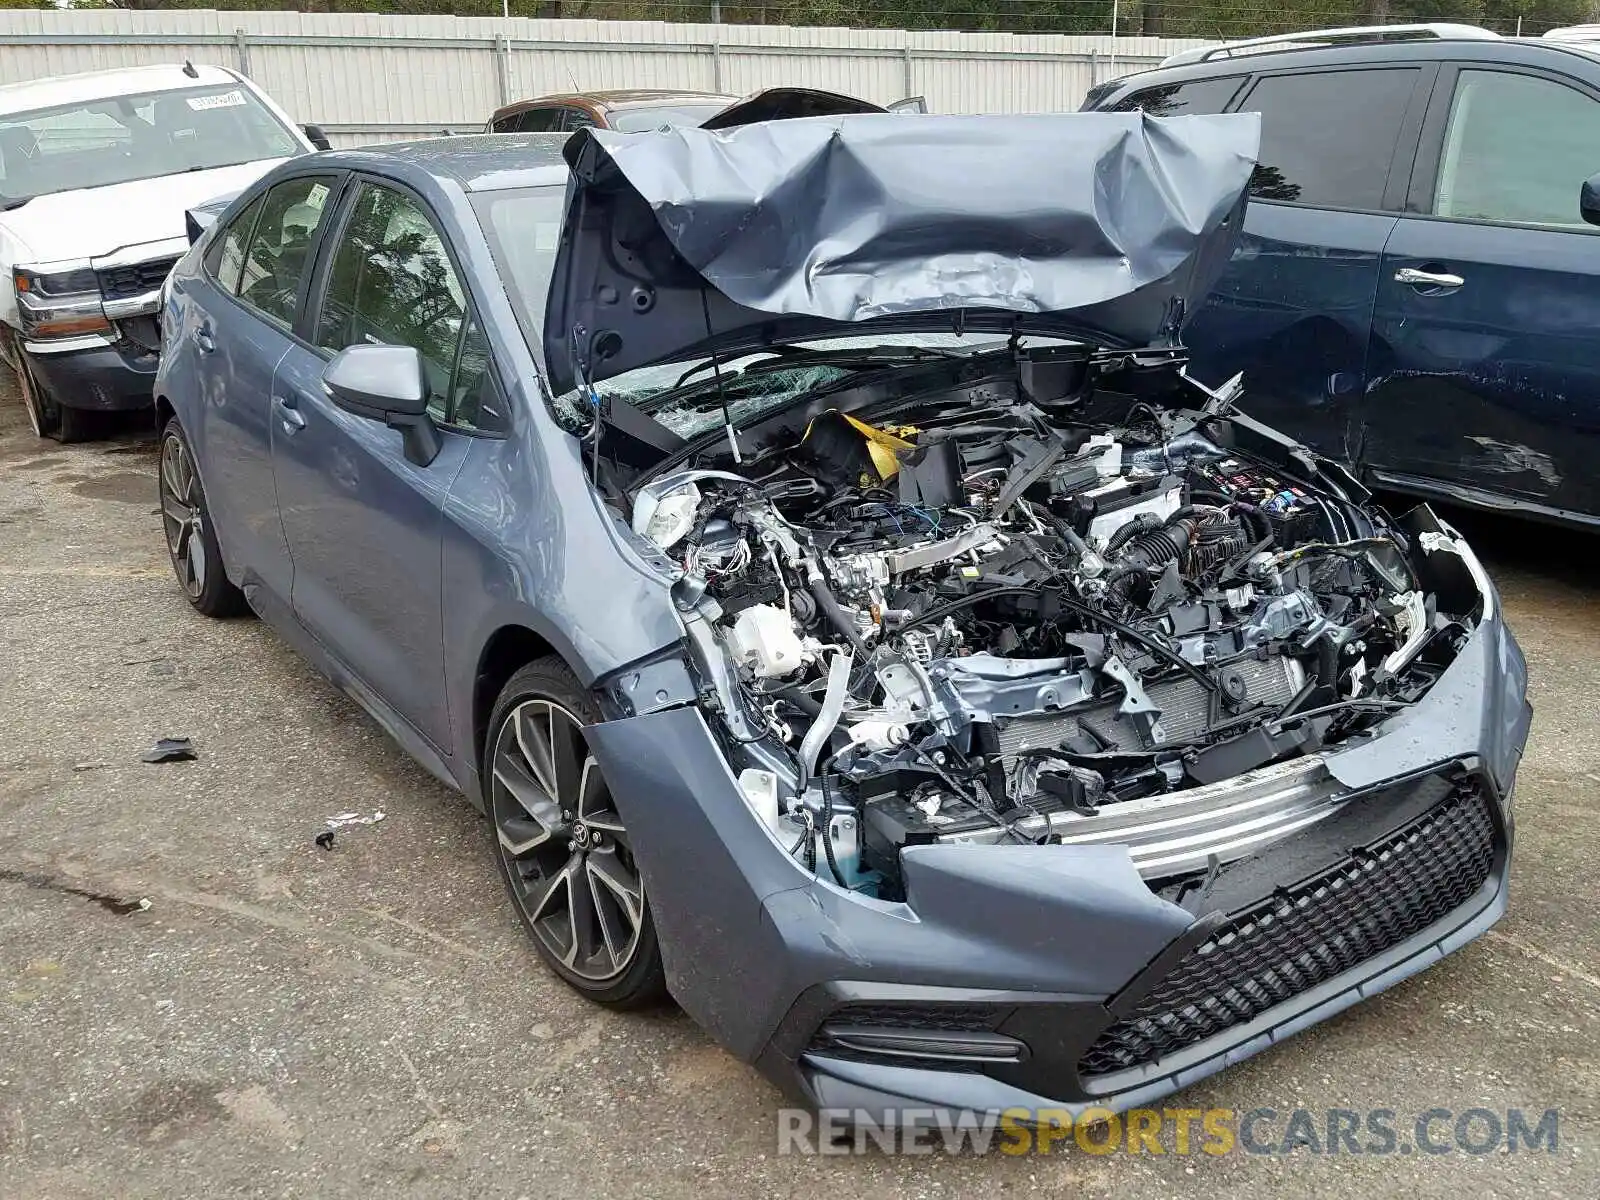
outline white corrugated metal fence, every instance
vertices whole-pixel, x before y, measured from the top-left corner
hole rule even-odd
[[[1010,35],[804,27],[266,12],[0,10],[0,84],[80,71],[188,59],[244,70],[301,121],[324,124],[337,144],[357,144],[439,132],[481,129],[492,110],[510,100],[554,92],[624,87],[687,88],[742,94],[777,85],[811,86],[885,102],[922,94],[934,113],[1073,110],[1093,83],[1153,65],[1163,56],[1200,43],[1175,39],[1117,38],[1101,35]]]

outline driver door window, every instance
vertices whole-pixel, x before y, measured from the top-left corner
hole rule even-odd
[[[316,330],[316,345],[332,352],[361,343],[413,346],[419,352],[429,396],[428,412],[437,423],[479,430],[499,419],[499,406],[484,394],[492,391],[486,343],[467,306],[465,292],[438,231],[419,202],[394,189],[367,182],[357,195],[333,261]]]
[[[1441,156],[1433,208],[1435,215],[1521,225],[1560,226],[1588,229],[1579,212],[1579,193],[1585,180],[1600,171],[1600,103],[1578,90],[1547,79],[1504,71],[1464,70],[1459,74]]]

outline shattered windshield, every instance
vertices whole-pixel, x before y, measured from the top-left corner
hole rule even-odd
[[[836,338],[794,343],[714,363],[708,358],[642,368],[606,381],[595,388],[600,399],[620,399],[634,406],[683,439],[690,440],[722,424],[724,401],[734,426],[740,427],[786,406],[813,391],[871,365],[882,366],[882,358],[900,351],[913,358],[921,351],[931,357],[971,355],[986,352],[1004,344],[1003,338],[926,333]],[[557,414],[564,423],[586,424],[593,405],[578,388],[556,398]],[[856,351],[872,359],[836,361],[785,361],[807,352],[823,352]]]
[[[736,427],[785,407],[810,392],[864,368],[883,366],[884,356],[962,356],[986,352],[1004,344],[1005,338],[990,334],[927,333],[873,334],[792,343],[717,361],[702,357],[636,369],[605,381],[595,389],[600,399],[614,398],[632,404],[683,439],[691,439],[721,424],[724,399]],[[530,347],[542,358],[541,331],[562,228],[566,189],[549,185],[481,193],[472,198]],[[573,433],[587,428],[593,415],[593,399],[580,388],[555,397],[550,406],[559,423]],[[813,361],[806,352],[857,351],[863,359]],[[1028,338],[1025,344],[1038,346],[1067,344],[1060,339]]]

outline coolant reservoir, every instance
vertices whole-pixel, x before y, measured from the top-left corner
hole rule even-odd
[[[802,667],[803,648],[788,612],[775,606],[758,604],[740,610],[724,637],[728,651],[734,662],[750,669],[758,678],[777,678],[791,675]]]

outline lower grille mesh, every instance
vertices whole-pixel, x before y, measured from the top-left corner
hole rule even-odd
[[[1402,942],[1466,902],[1489,877],[1495,854],[1495,829],[1487,795],[1474,784],[1466,784],[1418,820],[1306,882],[1238,914],[1184,958],[1128,1015],[1105,1030],[1079,1060],[1079,1076],[1090,1078],[1146,1065],[1245,1022]]]

